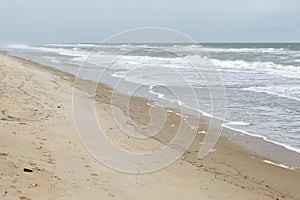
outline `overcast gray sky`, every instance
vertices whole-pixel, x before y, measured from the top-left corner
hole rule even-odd
[[[13,42],[32,42],[36,43],[45,42],[100,42],[110,36],[119,32],[133,28],[144,27],[161,27],[174,29],[184,33],[201,42],[300,42],[300,0],[184,0],[82,0],[51,0],[47,1],[37,0],[1,0],[0,9],[0,43]]]

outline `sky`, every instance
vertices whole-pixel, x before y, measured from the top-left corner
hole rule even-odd
[[[79,42],[83,43],[96,42],[100,42],[111,36],[120,32],[135,28],[148,27],[159,27],[173,29],[187,35],[200,42],[300,42],[300,0],[294,0],[176,0],[81,0],[53,0],[49,1],[35,0],[1,0],[0,5],[0,43],[62,43]]]

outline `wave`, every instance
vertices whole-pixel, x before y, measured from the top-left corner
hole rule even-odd
[[[266,87],[253,87],[245,88],[242,90],[257,92],[261,93],[265,93],[281,97],[291,99],[298,101],[300,101],[300,86],[270,86]]]
[[[44,58],[51,61],[53,63],[62,63],[55,57],[47,56],[43,56],[43,58]]]
[[[225,71],[229,69],[232,70],[246,70],[252,72],[266,73],[268,74],[288,77],[293,78],[300,78],[300,66],[288,65],[284,65],[278,64],[271,62],[249,62],[242,60],[226,60],[212,59],[208,57],[196,55],[189,55],[184,57],[187,60],[193,64],[197,64],[210,66],[212,65],[217,67],[217,69],[221,70],[225,70]]]
[[[96,47],[103,48],[107,47],[109,48],[122,49],[127,50],[140,48],[139,49],[147,48],[162,49],[167,50],[170,52],[176,52],[184,50],[187,52],[191,52],[193,56],[196,52],[213,53],[255,53],[259,54],[292,55],[300,55],[299,51],[290,50],[285,48],[228,48],[208,47],[194,44],[192,45],[184,45],[162,46],[164,47],[151,44],[104,44],[98,43],[100,44],[94,43],[96,44],[88,43],[48,43],[50,44],[35,45],[31,45],[31,47],[38,47],[71,48],[77,47],[80,48],[89,48],[91,49]],[[29,45],[21,44],[22,45],[16,44],[18,45],[12,44],[14,45],[6,45],[8,46],[21,48]]]
[[[119,55],[120,59],[117,60],[123,61],[124,67],[127,68],[134,65],[145,64],[149,63],[165,67],[176,68],[188,68],[188,61],[192,61],[191,64],[197,63],[198,64],[213,64],[218,67],[222,70],[230,69],[247,70],[251,70],[255,72],[267,73],[269,74],[289,77],[294,78],[300,78],[300,66],[288,65],[284,65],[278,64],[271,62],[249,62],[242,60],[226,60],[212,59],[208,57],[197,55],[190,55],[183,57],[168,58],[162,57],[157,57],[138,55]],[[90,50],[97,45],[95,44],[48,44],[37,46],[28,45],[22,44],[17,45],[8,45],[4,48],[12,49],[16,49],[34,51],[39,51],[53,53],[64,56],[70,56],[75,57],[74,61],[82,62],[89,58]],[[245,48],[237,49],[231,49],[233,48],[226,49],[204,48],[202,49],[206,50],[221,51],[225,50],[229,52],[240,51],[258,51],[258,49]],[[133,45],[124,44],[122,45],[109,45],[119,50],[124,47],[136,47]],[[259,51],[283,51],[283,48],[278,49],[268,48],[263,50],[259,48]],[[103,56],[110,56],[107,52],[103,51]],[[83,50],[79,47],[88,47],[88,49]],[[143,47],[148,45],[142,45],[139,47]],[[99,60],[103,59],[100,55]],[[112,56],[117,57],[116,55],[111,55]],[[195,46],[189,46],[193,48]]]
[[[197,52],[197,51],[209,53],[235,53],[250,54],[248,53],[257,54],[264,54],[283,55],[299,55],[300,57],[300,52],[298,51],[292,50],[285,48],[256,48],[258,47],[251,48],[233,47],[229,48],[215,47],[204,46],[198,45],[192,44],[194,45],[182,46],[176,45],[172,47],[179,49],[177,48],[183,48],[190,51]]]
[[[59,48],[40,46],[33,46],[21,44],[16,44],[18,45],[13,44],[15,45],[8,45],[3,48],[12,49],[18,50],[16,49],[25,50],[30,50],[40,52],[38,51],[53,53],[60,54],[58,55],[71,56],[77,57],[84,56],[88,56],[89,54],[89,52],[87,51],[82,51],[71,49],[63,48]]]
[[[42,46],[57,47],[68,47],[70,48],[75,47],[88,48],[95,47],[98,45],[96,44],[91,44],[81,43],[77,43],[71,44],[73,43],[68,44],[52,43],[48,44],[46,44]]]
[[[284,54],[288,52],[290,52],[289,51],[283,48],[207,48],[203,47],[202,49],[207,52],[225,53],[263,53],[280,54]]]
[[[270,62],[249,62],[241,60],[222,60],[212,59],[212,61],[215,65],[225,69],[227,68],[245,70],[254,70],[258,72],[266,73],[274,75],[283,76],[294,78],[300,78],[300,66],[286,65],[274,64],[276,63]]]

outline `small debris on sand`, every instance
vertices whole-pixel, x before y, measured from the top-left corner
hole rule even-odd
[[[27,188],[34,188],[38,186],[38,184],[34,183],[32,184]]]
[[[29,173],[33,172],[33,170],[28,168],[24,168],[24,172],[31,172]]]

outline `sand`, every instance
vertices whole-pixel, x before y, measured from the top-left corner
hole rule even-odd
[[[131,174],[119,172],[106,167],[89,154],[79,139],[74,122],[72,108],[72,95],[74,80],[74,76],[22,59],[8,56],[1,52],[0,57],[0,152],[0,199],[119,199],[247,199],[300,199],[300,171],[285,169],[261,161],[273,158],[259,153],[265,150],[250,151],[245,144],[256,144],[258,139],[239,137],[229,140],[228,137],[221,137],[213,152],[203,159],[198,159],[198,151],[204,134],[199,134],[193,144],[183,156],[170,166],[152,173],[142,174]],[[121,105],[110,105],[111,89],[104,85],[99,84],[97,91],[96,104],[97,116],[103,126],[107,128],[106,135],[116,144],[124,149],[142,151],[163,145],[170,140],[174,131],[172,124],[178,124],[180,119],[174,111],[169,113],[167,123],[160,134],[154,137],[147,143],[140,142],[124,135],[114,122],[110,106],[116,106],[120,114],[130,115],[135,122],[145,124],[149,122],[147,100],[139,98],[131,98],[131,113],[125,113]],[[281,155],[284,150],[268,143],[268,155],[277,152]],[[299,157],[290,152],[290,160],[299,163]],[[198,130],[204,132],[207,128],[205,123],[201,123]],[[129,124],[127,128],[134,131],[138,131],[134,124]],[[31,169],[33,172],[24,172],[24,168]],[[119,94],[120,101],[125,97]],[[85,81],[87,85],[93,83]],[[235,143],[230,140],[240,141]]]

